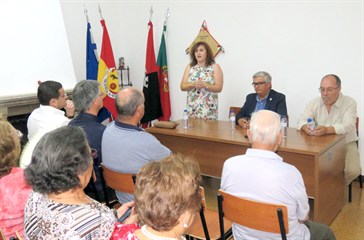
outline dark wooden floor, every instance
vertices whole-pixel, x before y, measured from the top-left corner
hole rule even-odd
[[[360,190],[359,183],[354,181],[352,191],[352,201],[353,202],[349,203],[346,198],[346,203],[344,207],[338,215],[330,226],[334,232],[336,236],[337,240],[364,240],[364,188]],[[216,198],[217,190],[220,186],[220,180],[215,178],[204,177],[203,184],[205,191],[207,206],[212,209],[217,210],[217,202]]]

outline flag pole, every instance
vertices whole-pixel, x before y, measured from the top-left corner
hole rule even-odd
[[[88,11],[85,5],[86,4],[83,4],[84,8],[84,13],[86,17],[87,22],[89,22]]]
[[[151,21],[153,13],[153,6],[151,6],[149,13],[150,13],[149,20],[150,21]]]
[[[102,14],[100,4],[98,4],[98,9],[100,14],[100,18],[103,20],[104,20]]]
[[[167,24],[168,19],[170,15],[170,10],[168,6],[166,13],[164,24],[165,27]]]

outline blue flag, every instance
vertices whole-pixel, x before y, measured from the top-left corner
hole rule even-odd
[[[97,48],[96,43],[94,43],[92,34],[91,29],[91,25],[88,21],[87,26],[87,43],[86,62],[86,79],[89,80],[97,80],[98,72],[98,63],[97,52],[96,54]]]
[[[98,63],[99,65],[97,54],[97,47],[95,42],[94,42],[92,33],[91,29],[91,25],[88,21],[87,24],[87,39],[86,60],[86,79],[89,80],[96,80],[97,82],[98,72]],[[104,106],[99,112],[98,115],[98,121],[101,122],[105,120],[106,119],[110,118],[111,114],[110,113]]]

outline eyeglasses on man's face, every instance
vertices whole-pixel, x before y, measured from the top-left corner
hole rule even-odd
[[[258,86],[259,87],[265,84],[267,82],[253,82],[252,85],[253,87],[257,87]]]
[[[327,88],[319,87],[318,90],[320,93],[325,93],[325,92],[330,94],[331,93],[338,89],[340,87],[331,87]]]

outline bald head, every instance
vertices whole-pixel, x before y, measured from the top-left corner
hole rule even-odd
[[[261,110],[253,114],[250,123],[250,130],[249,128],[250,135],[250,139],[253,145],[260,146],[265,146],[269,147],[278,146],[281,140],[280,132],[281,128],[280,121],[280,115],[272,111],[266,110]],[[274,151],[277,149],[269,149]]]
[[[136,111],[139,106],[144,105],[144,96],[142,92],[135,88],[131,87],[129,88],[125,88],[121,90],[117,93],[116,100],[116,108],[118,113],[118,117],[120,118],[131,117],[135,115]]]

